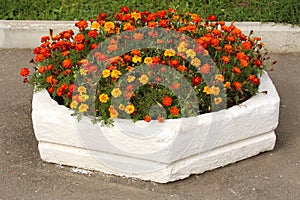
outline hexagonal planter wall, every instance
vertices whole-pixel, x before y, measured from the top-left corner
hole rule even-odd
[[[93,170],[97,170],[109,174],[132,177],[164,183],[185,178],[192,174],[197,174],[236,162],[274,148],[276,137],[274,131],[278,124],[279,108],[279,96],[269,76],[265,73],[261,78],[260,91],[267,91],[267,94],[260,93],[254,96],[239,106],[235,106],[225,110],[184,119],[166,120],[164,124],[153,121],[149,124],[145,122],[134,123],[129,120],[117,120],[114,127],[108,128],[91,123],[90,118],[84,118],[79,122],[71,115],[72,111],[51,99],[47,91],[43,90],[34,94],[32,105],[33,109],[32,114],[33,125],[41,157],[44,161]]]

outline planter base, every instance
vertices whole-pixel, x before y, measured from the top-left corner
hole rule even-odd
[[[197,174],[236,162],[274,148],[276,137],[274,131],[278,124],[279,108],[280,100],[274,85],[265,72],[261,78],[260,91],[267,91],[267,94],[259,93],[248,100],[241,106],[235,106],[231,108],[213,113],[209,113],[185,119],[167,120],[163,123],[151,122],[149,129],[139,128],[130,120],[120,120],[111,128],[96,126],[92,124],[88,118],[83,118],[78,126],[77,119],[70,114],[74,113],[67,108],[59,105],[51,99],[46,90],[35,93],[33,97],[33,109],[32,116],[35,135],[39,143],[39,150],[42,159],[48,162],[94,170],[98,170],[108,174],[132,177],[164,183],[185,178],[193,174]],[[152,135],[154,129],[157,133]]]
[[[253,156],[265,151],[273,150],[276,138],[274,131],[271,131],[260,135],[230,144],[210,150],[210,151],[188,157],[170,164],[152,163],[149,161],[127,157],[127,158],[116,155],[93,151],[91,157],[91,152],[84,149],[62,145],[43,142],[39,142],[39,150],[43,160],[48,162],[71,166],[76,166],[81,168],[101,171],[107,174],[111,174],[129,177],[139,178],[145,180],[151,180],[156,182],[163,183],[185,178],[193,174],[197,174],[233,163]],[[128,172],[126,172],[115,170],[96,159],[95,158],[95,154],[97,157],[108,158],[104,163],[111,162],[112,159],[122,165],[127,165],[130,163]],[[141,174],[139,173],[134,173],[133,170],[141,165],[150,165],[160,165],[158,170]]]

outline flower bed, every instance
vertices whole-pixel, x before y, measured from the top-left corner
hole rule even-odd
[[[279,98],[274,86],[265,72],[260,85],[260,91],[268,91],[267,94],[259,94],[249,99],[240,106],[235,106],[228,109],[185,119],[170,119],[162,123],[152,121],[150,126],[142,128],[144,124],[136,125],[130,120],[117,120],[114,127],[107,128],[100,125],[91,123],[90,119],[84,117],[79,123],[72,114],[72,110],[58,104],[52,100],[45,89],[33,95],[32,112],[34,131],[39,142],[39,150],[42,159],[49,162],[89,169],[122,176],[132,177],[164,183],[185,178],[192,174],[196,174],[232,163],[255,155],[261,152],[274,149],[276,137],[274,131],[278,124],[279,106]]]
[[[83,19],[76,23],[80,31],[75,34],[72,30],[64,31],[54,37],[51,30],[50,35],[41,38],[42,45],[34,49],[35,57],[32,61],[35,66],[35,71],[31,76],[28,68],[23,68],[20,73],[24,77],[24,82],[33,84],[38,93],[34,94],[33,105],[33,122],[42,158],[47,161],[99,170],[104,172],[164,182],[180,179],[192,174],[219,167],[273,148],[275,140],[274,130],[277,125],[279,100],[275,89],[266,73],[260,78],[265,67],[263,63],[267,58],[260,38],[244,34],[232,24],[228,25],[211,15],[203,20],[196,14],[187,13],[179,14],[174,10],[151,12],[130,11],[128,7],[122,7],[119,13],[109,16],[103,13],[89,23]],[[265,127],[256,124],[265,120]],[[228,155],[240,151],[234,155]]]

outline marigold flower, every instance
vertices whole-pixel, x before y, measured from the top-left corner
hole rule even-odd
[[[194,67],[199,67],[201,64],[201,60],[197,58],[193,58],[191,61],[191,65],[196,66]]]
[[[135,110],[135,108],[133,104],[130,104],[125,107],[125,112],[128,114],[132,114]]]
[[[224,76],[221,74],[216,74],[215,77],[216,80],[223,82],[224,80]]]
[[[107,22],[104,24],[104,28],[106,32],[110,32],[110,31],[115,29],[115,24],[112,22]]]
[[[247,60],[241,59],[240,61],[240,65],[243,67],[247,67],[248,65],[248,64]]]
[[[221,103],[222,102],[222,98],[220,97],[215,97],[214,100],[215,104],[217,105]]]
[[[220,92],[220,88],[218,87],[212,86],[210,89],[210,94],[213,94],[214,96],[218,96]]]
[[[163,98],[163,102],[162,102],[164,106],[168,106],[172,105],[172,98],[169,96],[167,96]]]
[[[249,75],[248,80],[254,84],[257,85],[259,85],[260,81],[259,78],[258,78],[254,75]]]
[[[203,92],[209,95],[210,93],[211,95],[211,92],[209,86],[205,86],[203,90]]]
[[[230,62],[230,61],[229,57],[225,56],[222,56],[222,61],[226,64]]]
[[[98,36],[98,32],[95,30],[89,30],[88,32],[88,36],[92,38],[96,38]]]
[[[119,113],[117,111],[112,104],[111,106],[110,104],[109,110],[111,119],[112,118],[117,118]]]
[[[84,102],[89,99],[89,96],[85,94],[80,94],[78,98],[79,98],[80,102]]]
[[[132,57],[132,62],[136,63],[141,62],[142,62],[142,58],[138,56],[134,55],[133,59]]]
[[[81,86],[79,87],[78,87],[77,91],[81,94],[86,93],[86,87],[82,86]]]
[[[73,100],[70,105],[71,110],[72,109],[76,109],[78,105],[78,102],[75,100]]]
[[[119,88],[115,88],[111,91],[111,95],[115,98],[119,98],[117,97],[121,96],[122,92]]]
[[[43,73],[47,70],[46,66],[42,66],[40,67],[39,67],[38,71],[41,75]]]
[[[132,12],[131,14],[131,18],[132,18],[136,21],[139,19],[141,19],[141,13],[137,12]]]
[[[237,74],[241,74],[241,72],[240,68],[236,67],[233,67],[232,70],[232,72]]]
[[[170,57],[175,56],[175,51],[172,49],[166,49],[164,53],[164,56],[169,56]]]
[[[179,115],[179,111],[180,111],[176,106],[172,106],[170,110],[170,113],[174,116],[178,116]]]
[[[143,84],[144,84],[148,83],[149,79],[148,76],[147,76],[144,74],[143,73],[139,79],[139,81]]]
[[[121,104],[118,106],[119,110],[123,111],[125,108],[126,107],[122,104]]]
[[[147,64],[152,64],[153,61],[151,57],[147,57],[144,59],[144,63]]]
[[[127,78],[127,82],[130,83],[134,81],[135,80],[135,76],[133,76],[129,75]]]
[[[151,117],[149,115],[145,115],[147,116],[144,116],[143,120],[144,118],[144,121],[149,122],[151,121]]]
[[[231,83],[227,81],[228,82],[225,82],[224,86],[225,88],[229,88],[231,85]]]
[[[109,99],[108,95],[104,93],[99,96],[99,101],[103,103],[106,103]]]
[[[70,68],[72,66],[72,62],[71,59],[67,59],[62,62],[62,66],[65,68]]]
[[[87,111],[89,107],[87,104],[82,103],[78,108],[78,110],[80,113],[87,112]]]
[[[111,73],[110,70],[105,69],[105,70],[102,71],[102,77],[105,78],[109,77]]]
[[[192,82],[193,86],[199,86],[197,85],[201,84],[202,80],[201,77],[197,76],[192,78]]]
[[[250,50],[252,48],[252,44],[249,42],[244,42],[243,41],[242,46],[245,50]]]
[[[50,77],[49,75],[46,79],[46,82],[50,84],[53,82],[54,76],[52,75]]]
[[[80,20],[79,22],[75,23],[75,27],[76,26],[81,30],[79,31],[83,31],[88,25],[86,21],[87,20]]]
[[[179,65],[177,68],[177,70],[182,72],[183,71],[187,71],[187,68],[183,65]]]
[[[112,70],[111,75],[111,77],[116,79],[120,77],[122,75],[121,71],[117,70]]]
[[[191,49],[188,49],[186,52],[187,57],[194,58],[196,56],[196,52]]]
[[[242,84],[239,82],[235,82],[234,81],[233,86],[237,91],[240,91],[242,87]]]
[[[30,72],[28,68],[22,68],[20,71],[20,75],[25,77],[29,75]]]
[[[97,21],[93,21],[91,24],[91,29],[98,30],[99,30],[101,26]]]
[[[139,41],[143,39],[144,35],[141,33],[134,33],[133,38],[137,41]]]
[[[203,74],[207,74],[210,72],[211,66],[209,64],[205,64],[201,66],[200,69],[200,73]]]
[[[77,34],[74,39],[76,43],[83,43],[85,40],[85,36],[82,34]]]

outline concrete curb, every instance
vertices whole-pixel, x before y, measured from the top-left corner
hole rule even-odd
[[[53,29],[55,34],[59,33],[60,31],[72,29],[74,31],[78,29],[74,25],[76,21],[32,21],[22,20],[14,21],[0,20],[0,48],[34,48],[40,44],[40,38],[45,35],[49,35],[49,29]],[[235,25],[239,28],[247,35],[252,29],[254,31],[254,35],[261,37],[267,48],[270,52],[278,53],[295,52],[300,52],[300,27],[289,25],[271,23],[251,22],[236,22]]]

